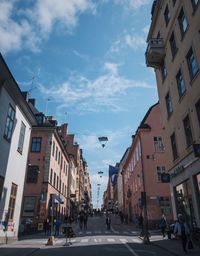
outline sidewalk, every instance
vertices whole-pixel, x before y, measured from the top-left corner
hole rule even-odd
[[[163,238],[159,229],[156,230],[149,230],[150,236],[149,240],[151,245],[159,247],[166,250],[167,251],[172,255],[177,256],[182,256],[186,254],[183,251],[181,241],[172,237],[172,239]],[[112,226],[116,228],[123,227],[124,230],[129,231],[135,231],[136,235],[141,239],[144,240],[142,239],[144,238],[140,237],[141,229],[137,228],[133,223],[125,224],[121,224],[119,216],[114,216],[113,214],[112,219]],[[195,256],[200,256],[200,244],[199,246],[193,243],[194,247],[193,249],[189,250],[188,251],[188,255]]]

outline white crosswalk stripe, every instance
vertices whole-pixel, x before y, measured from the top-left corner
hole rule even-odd
[[[126,239],[118,239],[123,243],[127,243],[129,241]]]
[[[90,240],[88,239],[81,239],[80,242],[82,243],[86,243]]]
[[[134,238],[131,240],[135,243],[141,243],[141,240],[137,238]]]
[[[115,239],[111,238],[107,238],[107,241],[110,242],[115,242]]]

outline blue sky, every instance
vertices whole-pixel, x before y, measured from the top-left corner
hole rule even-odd
[[[97,184],[101,182],[99,207],[102,201],[102,194],[106,187],[108,175],[108,164],[114,165],[120,160],[126,149],[131,143],[131,135],[135,133],[138,126],[150,106],[157,102],[157,95],[156,84],[153,70],[145,66],[146,38],[151,19],[150,15],[152,0],[41,0],[0,0],[0,50],[17,82],[22,90],[30,91],[32,97],[37,99],[37,108],[46,114],[54,116],[60,124],[65,122],[69,123],[69,132],[75,134],[76,141],[80,144],[89,169],[92,186],[94,207],[97,203]],[[109,141],[103,149],[98,140],[98,136],[107,136]],[[104,171],[103,177],[99,178],[98,171]]]

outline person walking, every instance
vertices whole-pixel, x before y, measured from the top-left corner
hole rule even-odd
[[[160,220],[160,221],[159,225],[164,239],[165,236],[165,232],[167,227],[167,223],[165,215],[163,214]]]
[[[111,217],[109,213],[107,211],[106,216],[106,220],[107,230],[110,230],[111,224]]]
[[[188,225],[185,220],[182,214],[178,214],[178,219],[176,223],[175,224],[174,231],[174,235],[176,235],[181,239],[183,251],[186,253],[187,253],[187,247],[186,249],[187,243],[187,241],[190,234],[190,230]]]
[[[84,230],[87,230],[87,224],[88,218],[88,214],[85,210],[83,220],[84,227]]]

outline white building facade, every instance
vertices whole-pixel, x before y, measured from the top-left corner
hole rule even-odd
[[[17,239],[21,207],[25,176],[31,129],[32,125],[36,124],[34,116],[29,108],[27,103],[22,94],[17,84],[9,70],[1,55],[0,56],[0,146],[1,150],[0,159],[0,242],[6,242],[6,239],[10,240]]]

